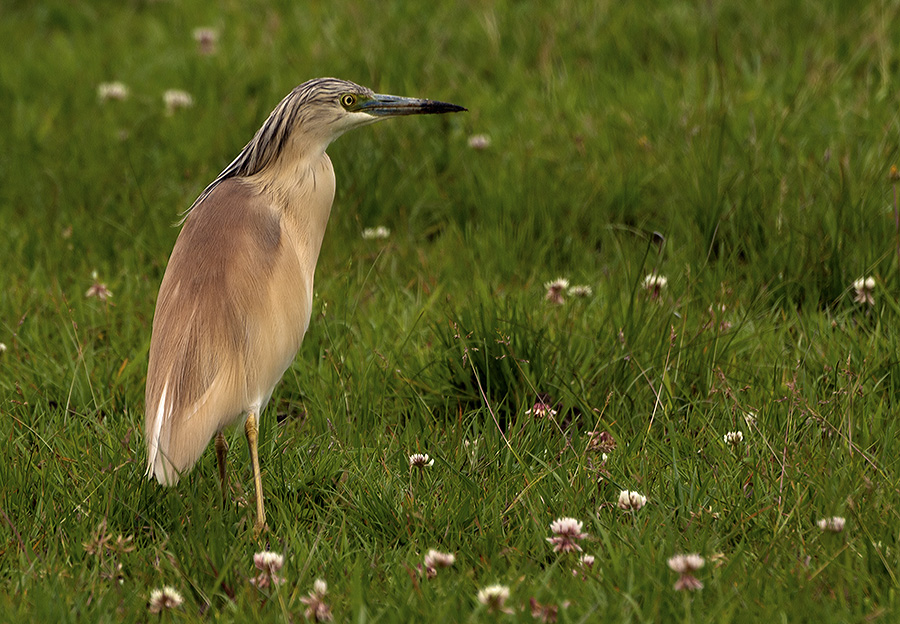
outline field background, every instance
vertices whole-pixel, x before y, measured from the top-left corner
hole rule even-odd
[[[892,622],[900,618],[900,440],[897,413],[900,310],[893,164],[900,163],[900,2],[626,2],[567,0],[555,2],[69,2],[4,2],[0,22],[0,343],[0,621],[304,621],[301,597],[322,577],[336,621],[533,621],[529,600],[559,607],[559,622]],[[263,415],[260,450],[270,530],[257,542],[250,528],[252,489],[242,431],[231,433],[231,499],[223,506],[211,447],[179,487],[165,490],[143,479],[143,392],[153,309],[180,213],[238,152],[285,93],[307,78],[332,74],[383,92],[443,99],[469,107],[467,114],[395,120],[348,134],[330,147],[339,189],[318,267],[313,321],[305,343]],[[594,569],[574,575],[578,556],[551,552],[549,524],[560,515],[582,519]],[[666,559],[684,551],[706,556],[698,593],[676,593]],[[265,548],[285,554],[284,584],[275,591],[254,587],[252,554]],[[591,297],[548,304],[543,284],[558,277],[593,287]],[[161,617],[146,612],[149,592],[165,584],[177,588],[185,604]],[[456,564],[429,581],[416,570],[430,547],[456,553]],[[510,587],[509,613],[490,614],[474,596],[495,582]],[[188,91],[195,105],[167,116],[161,95],[169,88]],[[635,514],[616,509],[620,489],[641,491],[650,503]],[[215,54],[200,55],[192,31],[208,25],[220,33]],[[97,85],[117,79],[130,88],[126,101],[99,101]],[[854,302],[853,280],[875,277],[874,305]],[[606,431],[617,443],[605,461],[588,434]],[[94,273],[114,294],[108,301],[85,297]],[[651,271],[669,279],[658,298],[641,287]],[[817,520],[836,515],[847,519],[843,533],[821,532]],[[556,407],[553,419],[525,414],[540,396]],[[428,452],[435,465],[411,473],[408,455]],[[366,241],[360,233],[377,225],[391,229],[388,239]],[[737,449],[722,442],[729,430],[744,433]],[[491,138],[487,150],[469,147],[477,133]]]

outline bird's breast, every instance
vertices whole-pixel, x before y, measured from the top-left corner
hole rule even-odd
[[[290,247],[294,250],[301,268],[302,287],[306,289],[307,295],[311,298],[315,270],[331,211],[335,192],[335,177],[330,159],[324,151],[318,158],[301,161],[287,171],[280,171],[278,183],[269,187],[271,192],[277,199],[283,231]]]

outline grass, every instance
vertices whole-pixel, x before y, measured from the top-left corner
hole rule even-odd
[[[51,1],[8,5],[0,22],[0,67],[2,263],[0,315],[0,562],[0,621],[303,621],[304,597],[321,577],[336,621],[533,621],[529,600],[558,607],[559,622],[895,621],[898,617],[900,445],[897,412],[900,317],[895,191],[887,173],[898,160],[898,2],[644,3],[586,2],[416,3],[74,3]],[[339,75],[387,92],[444,99],[469,107],[468,115],[399,120],[349,134],[330,147],[339,186],[318,269],[313,321],[305,342],[262,418],[261,453],[270,531],[255,541],[250,526],[252,491],[242,435],[232,432],[231,499],[222,504],[211,448],[179,487],[165,490],[143,479],[143,390],[156,290],[178,230],[171,224],[246,142],[279,99],[296,84],[317,75]],[[549,524],[563,515],[582,519],[594,568],[574,575],[578,555],[552,552]],[[705,556],[700,592],[675,592],[667,558],[690,551]],[[285,554],[284,583],[276,589],[255,587],[252,555],[265,548]],[[591,297],[546,303],[544,283],[560,276],[593,288]],[[174,585],[185,604],[158,616],[147,613],[150,590]],[[456,563],[428,581],[417,568],[430,547],[455,553]],[[474,597],[495,582],[510,587],[509,614],[490,612]],[[166,116],[161,94],[172,87],[190,91],[196,105]],[[190,33],[201,25],[220,30],[217,53],[201,56]],[[128,100],[98,102],[96,86],[115,79],[129,85]],[[621,489],[640,491],[650,503],[632,514],[615,507]],[[876,278],[873,306],[854,302],[853,279]],[[114,294],[108,301],[84,297],[95,272]],[[605,459],[591,444],[591,433],[608,432],[617,443]],[[822,532],[816,521],[833,515],[847,518],[843,533]],[[641,286],[652,271],[669,279],[657,298]],[[363,240],[361,231],[381,224],[392,230],[387,240]],[[552,418],[526,413],[540,397],[556,407]],[[435,465],[412,472],[408,457],[428,452]],[[733,449],[722,441],[728,431],[742,431],[744,443]],[[489,149],[467,146],[471,134],[489,135]]]

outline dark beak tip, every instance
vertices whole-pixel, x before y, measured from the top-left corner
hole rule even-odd
[[[467,112],[468,108],[447,102],[431,100],[428,100],[425,106],[426,110],[430,109],[430,112],[441,113],[446,113]]]

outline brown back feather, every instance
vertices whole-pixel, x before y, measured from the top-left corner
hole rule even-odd
[[[190,213],[176,242],[161,286],[153,324],[146,391],[146,438],[151,449],[155,431],[159,431],[157,456],[148,455],[148,472],[164,483],[172,483],[195,463],[214,434],[260,402],[264,403],[298,349],[308,322],[310,305],[295,251],[283,235],[280,215],[251,184],[239,178],[224,180]],[[158,406],[165,388],[166,406]]]

